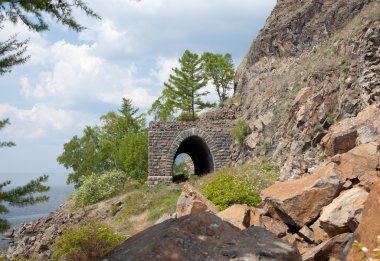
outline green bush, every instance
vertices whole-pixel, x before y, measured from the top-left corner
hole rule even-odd
[[[117,234],[107,225],[105,223],[95,222],[91,222],[84,225],[78,226],[74,226],[63,229],[62,234],[54,243],[57,248],[53,255],[54,260],[92,261],[101,260],[101,258],[125,239],[125,237]]]
[[[231,134],[240,148],[242,147],[245,139],[248,133],[249,129],[249,127],[247,123],[243,120],[238,120],[237,125],[232,129]]]
[[[228,167],[222,169],[216,173],[214,178],[201,185],[201,189],[204,195],[216,205],[220,211],[234,204],[246,204],[252,206],[256,206],[261,200],[259,195],[261,190],[273,184],[277,179],[279,175],[279,167],[276,165],[264,160],[261,160],[256,162],[239,166],[234,168]]]
[[[74,196],[75,204],[78,207],[83,207],[110,198],[123,192],[125,187],[129,183],[137,182],[132,180],[131,180],[125,172],[119,171],[109,171],[100,175],[94,174],[86,178],[83,183]]]

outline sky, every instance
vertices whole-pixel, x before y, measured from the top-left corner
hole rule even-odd
[[[0,141],[16,141],[17,147],[0,149],[0,180],[10,179],[13,185],[21,185],[42,174],[48,174],[52,185],[64,184],[69,170],[58,164],[55,159],[63,152],[63,144],[68,141],[75,135],[81,135],[84,126],[99,124],[99,117],[110,111],[116,111],[120,106],[123,97],[131,99],[134,106],[145,112],[160,94],[170,74],[173,67],[178,67],[178,60],[186,49],[200,54],[206,51],[217,53],[231,53],[236,67],[240,64],[255,37],[264,24],[275,4],[275,0],[107,0],[94,0],[88,1],[91,8],[103,18],[99,20],[85,16],[83,12],[75,11],[75,18],[88,29],[78,33],[74,32],[56,23],[47,15],[51,30],[41,33],[31,32],[21,24],[6,24],[0,32],[0,42],[17,32],[20,40],[29,38],[28,53],[31,57],[24,65],[14,67],[12,72],[0,77],[0,119],[10,118],[11,124],[0,132]],[[211,89],[210,101],[217,98],[215,92]]]

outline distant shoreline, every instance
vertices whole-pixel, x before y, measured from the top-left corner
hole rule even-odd
[[[63,203],[69,198],[69,196],[75,193],[75,189],[69,186],[55,186],[51,185],[49,192],[45,193],[44,194],[50,197],[48,202],[46,202],[22,208],[6,206],[10,211],[5,215],[1,215],[1,217],[7,219],[10,223],[12,228],[20,226],[22,224],[28,223],[36,220],[40,218],[45,217],[55,210]],[[2,234],[0,234],[1,239],[0,242],[0,249],[5,251],[8,247],[9,241],[4,239]]]

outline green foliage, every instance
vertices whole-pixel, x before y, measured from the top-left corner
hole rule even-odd
[[[205,75],[207,79],[212,80],[214,86],[219,97],[219,104],[222,106],[228,97],[228,91],[232,89],[233,80],[235,76],[235,72],[231,54],[228,53],[224,55],[220,54],[215,54],[207,52],[202,55],[202,59],[204,60],[204,66],[203,64]]]
[[[189,174],[187,169],[187,165],[185,161],[178,163],[175,162],[173,165],[173,180],[176,181],[184,181],[188,179],[189,178]]]
[[[147,219],[151,222],[156,220],[164,214],[170,214],[175,212],[177,200],[182,190],[175,184],[160,184],[153,187],[141,186],[135,189],[130,191],[125,199],[124,208],[118,216],[117,221],[123,224],[132,216],[136,216],[145,212],[149,213]],[[131,223],[130,226],[134,226]]]
[[[121,193],[125,190],[123,190],[126,183],[131,182],[130,179],[126,173],[121,171],[108,171],[100,175],[98,174],[91,175],[85,179],[83,183],[76,192],[74,196],[75,204],[78,207],[82,207],[93,204]]]
[[[195,53],[192,53],[187,49],[179,60],[180,68],[173,68],[173,74],[171,74],[167,82],[164,83],[165,87],[160,97],[154,103],[152,107],[149,111],[155,114],[154,118],[161,119],[167,119],[176,110],[180,110],[180,112],[185,112],[191,115],[192,120],[196,120],[196,112],[202,103],[201,98],[209,93],[199,91],[208,84],[203,73],[202,62],[202,58]]]
[[[316,158],[317,160],[322,162],[323,161],[326,159],[326,155],[322,152],[318,152],[316,155]]]
[[[327,114],[326,121],[330,126],[334,123],[335,119],[335,116],[333,112],[328,112]]]
[[[201,185],[201,189],[204,195],[216,205],[221,210],[225,209],[234,204],[246,204],[252,206],[258,204],[261,200],[259,195],[261,190],[273,184],[277,180],[280,170],[278,166],[267,161],[262,160],[252,163],[243,165],[233,168],[231,167],[222,169],[215,174],[214,178]]]
[[[240,148],[243,146],[244,142],[249,130],[249,127],[245,120],[238,120],[236,125],[235,128],[232,129],[231,134],[235,141],[239,146]]]
[[[90,9],[84,1],[80,0],[35,0],[31,1],[13,0],[2,0],[0,3],[0,7],[2,11],[2,20],[7,20],[15,24],[20,21],[29,27],[32,31],[43,31],[49,29],[48,25],[45,20],[46,18],[46,14],[48,14],[58,22],[76,31],[80,31],[84,29],[75,19],[73,15],[74,8],[84,11],[85,14],[91,17],[100,18],[94,11]]]
[[[119,113],[113,112],[109,112],[101,117],[102,125],[92,127],[86,126],[82,137],[75,136],[68,142],[64,146],[64,151],[56,160],[67,169],[71,168],[74,171],[68,175],[67,184],[73,183],[77,189],[80,187],[85,179],[91,175],[98,174],[111,170],[120,170],[125,172],[134,179],[141,180],[145,180],[147,175],[148,147],[148,139],[144,114],[137,115],[137,110],[132,105],[130,99],[123,99]]]
[[[12,67],[16,65],[19,65],[24,63],[28,60],[29,56],[25,56],[26,49],[28,41],[28,40],[20,42],[16,39],[16,35],[13,35],[8,39],[4,42],[0,42],[0,75],[10,72]],[[1,27],[0,25],[0,29],[1,31]]]
[[[117,234],[107,225],[104,223],[96,222],[92,222],[87,224],[79,226],[74,226],[63,229],[62,236],[55,241],[55,245],[57,248],[53,255],[54,260],[92,261],[101,260],[101,258],[116,246],[120,244],[126,237]]]
[[[38,204],[36,203],[47,201],[49,197],[41,195],[36,196],[34,193],[40,193],[48,191],[49,187],[42,184],[47,181],[48,177],[47,175],[43,175],[43,176],[31,181],[25,185],[8,190],[4,192],[4,188],[12,183],[10,181],[6,181],[0,184],[0,214],[4,214],[8,212],[8,209],[1,203],[6,202],[12,206],[25,207],[23,206]],[[5,230],[9,228],[9,223],[4,219],[0,219],[0,232],[4,232]],[[0,142],[0,147],[10,147],[15,146],[15,142]],[[9,119],[4,120],[0,120],[0,130],[4,128],[9,123]]]

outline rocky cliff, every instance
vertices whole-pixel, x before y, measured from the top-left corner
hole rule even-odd
[[[378,128],[380,96],[380,5],[378,1],[364,0],[304,0],[283,0],[278,3],[238,69],[235,81],[235,98],[237,106],[237,115],[249,123],[251,134],[247,137],[245,149],[241,151],[236,150],[232,158],[239,164],[261,156],[269,156],[274,160],[282,164],[281,180],[295,179],[312,173],[317,165],[336,152],[331,147],[333,142],[341,144],[338,152],[345,152],[359,144],[371,141],[380,133]],[[345,129],[346,133],[335,141],[331,139],[332,132],[336,131],[336,124],[345,119],[355,117],[370,105],[375,106],[371,115],[364,116],[360,123],[345,122],[346,126],[341,126],[341,130]]]

